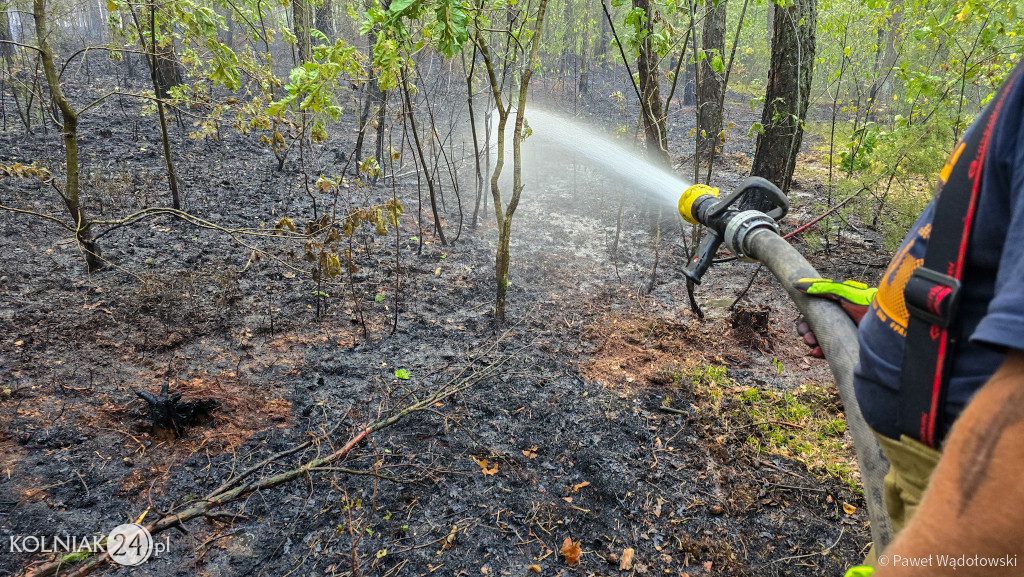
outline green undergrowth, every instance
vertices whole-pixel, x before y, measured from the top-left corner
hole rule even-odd
[[[688,385],[695,398],[697,408],[714,423],[717,437],[722,438],[719,429],[731,435],[733,442],[741,442],[757,453],[784,457],[800,463],[813,475],[834,477],[856,492],[860,492],[859,483],[852,470],[852,451],[845,437],[846,423],[835,391],[807,383],[785,391],[767,387],[740,386],[727,376],[726,367],[714,365],[700,365],[678,374],[673,381],[684,388]]]
[[[828,217],[815,228],[813,233],[803,235],[803,240],[812,239],[811,249],[821,248],[814,245],[813,237],[836,233],[836,227],[847,223],[873,228],[883,237],[885,250],[895,251],[917,217],[931,199],[935,182],[953,143],[952,134],[947,127],[920,124],[910,125],[904,121],[894,122],[886,120],[882,124],[862,123],[856,127],[849,121],[836,122],[834,133],[830,122],[807,122],[805,126],[809,146],[795,172],[798,180],[820,184],[827,195],[829,184],[829,155],[831,151],[832,202],[836,203],[852,196],[856,199],[841,210],[840,217]],[[815,199],[812,213],[819,214],[827,211],[824,195]],[[829,146],[834,136],[834,148]]]

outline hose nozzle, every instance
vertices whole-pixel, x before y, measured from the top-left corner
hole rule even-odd
[[[723,198],[719,198],[720,192],[717,188],[700,184],[690,186],[681,195],[678,205],[680,215],[691,224],[708,226],[708,231],[684,271],[684,275],[695,284],[699,284],[710,266],[716,253],[723,242],[737,256],[743,259],[749,259],[744,248],[747,236],[754,230],[765,227],[778,231],[776,221],[785,215],[789,207],[787,198],[774,184],[760,177],[749,177],[740,183],[735,190]],[[738,208],[748,193],[760,193],[762,197],[759,204],[766,205],[765,211]]]
[[[720,194],[719,189],[703,184],[695,184],[687,188],[679,199],[678,206],[679,213],[685,220],[691,224],[696,225],[700,224],[694,215],[693,208],[697,200],[703,196],[709,196],[714,198],[718,198]]]

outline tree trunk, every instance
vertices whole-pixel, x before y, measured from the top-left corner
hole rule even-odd
[[[66,173],[64,192],[60,195],[76,226],[76,238],[85,255],[88,270],[92,271],[103,267],[99,249],[91,232],[90,223],[80,203],[79,192],[80,178],[77,141],[77,131],[78,115],[63,93],[55,65],[53,52],[48,41],[48,27],[45,0],[33,0],[33,9],[40,57],[52,99],[60,110],[62,118],[61,128],[65,147]]]
[[[504,218],[499,234],[499,248],[496,258],[496,278],[498,282],[498,289],[496,297],[496,319],[503,324],[506,318],[505,307],[508,282],[508,273],[510,258],[510,243],[512,219],[519,203],[524,185],[522,179],[522,159],[521,148],[528,90],[529,84],[536,66],[548,0],[540,0],[534,32],[531,43],[530,54],[521,74],[516,116],[514,123],[512,142],[513,150],[513,176],[512,197],[504,212]],[[494,205],[498,206],[500,201],[496,197]]]
[[[448,242],[444,234],[443,227],[437,205],[437,195],[432,174],[429,168],[415,122],[409,88],[404,69],[401,73],[402,90],[406,107],[406,113],[416,150],[420,163],[423,175],[427,182],[432,212],[435,222],[434,227],[442,246],[447,246]]]
[[[379,91],[376,75],[370,77],[365,86],[363,97],[364,99],[362,109],[358,121],[358,133],[353,155],[353,160],[357,168],[361,161],[366,131],[369,124],[369,116],[373,102],[376,100],[375,92]],[[375,26],[368,34],[368,46],[367,50],[370,61],[373,59],[373,51],[377,36],[377,27]],[[378,158],[378,163],[382,160]]]
[[[381,89],[378,81],[374,80],[375,100],[375,104],[377,113],[376,124],[375,147],[375,155],[379,162],[384,158],[384,143],[387,103],[387,92]]]
[[[467,89],[467,104],[473,143],[476,184],[475,206],[473,213],[471,227],[476,230],[481,201],[483,196],[484,182],[481,166],[481,153],[474,107],[473,78],[477,56],[477,48],[474,44],[470,65],[467,65],[464,51],[462,55],[462,60]]]
[[[333,5],[332,0],[323,0],[322,5],[316,8],[316,29],[323,33],[332,41],[336,38],[336,33],[334,23]]]
[[[181,73],[176,53],[172,42],[166,46],[157,46],[155,52],[158,95],[160,99],[167,99],[169,96],[169,90],[174,87],[180,85],[182,81]]]
[[[643,119],[647,151],[650,159],[663,166],[671,166],[667,148],[667,133],[666,118],[660,92],[657,58],[651,40],[653,17],[650,0],[633,0],[634,9],[643,10],[646,16],[645,25],[647,32],[639,47],[637,60],[640,92],[641,92],[641,112]]]
[[[893,6],[893,12],[887,17],[885,27],[879,27],[877,31],[878,35],[872,79],[872,84],[869,90],[867,110],[864,117],[868,121],[872,121],[880,107],[879,103],[888,100],[889,90],[892,80],[891,71],[896,62],[896,40],[902,24],[902,6]]]
[[[293,22],[293,32],[296,38],[296,46],[299,63],[308,61],[311,53],[311,39],[310,35],[311,19],[310,7],[307,0],[292,0]]]
[[[763,132],[758,137],[751,174],[767,178],[787,193],[790,187],[797,154],[800,148],[813,75],[815,46],[816,0],[795,0],[794,4],[784,8],[776,6],[771,60],[762,119]],[[745,208],[765,209],[765,199],[758,195],[745,202]]]
[[[6,11],[12,8],[12,4],[0,4],[0,55],[6,62],[10,64],[17,52],[17,46],[9,43],[14,40],[13,34],[10,25],[9,13]]]
[[[388,96],[386,91],[380,88],[379,80],[376,76],[373,81],[373,93],[375,97],[374,103],[377,111],[376,128],[375,152],[378,162],[383,162],[384,150],[384,142],[386,115]],[[380,0],[381,7],[386,11],[390,6],[391,0]],[[374,182],[376,182],[375,176]]]
[[[180,210],[180,200],[170,145],[163,99],[167,96],[163,95],[158,98],[157,105],[165,163],[167,168],[168,182],[172,198],[172,207],[176,210]],[[156,34],[155,5],[150,4],[150,44],[153,49],[150,63],[151,77],[156,94],[167,93],[168,86],[161,84],[161,72],[167,72],[167,64],[162,64],[159,55],[161,51],[157,43]],[[178,72],[177,61],[172,60],[174,73]],[[169,46],[173,55],[173,40]],[[176,79],[180,84],[180,76]],[[167,81],[166,76],[162,80]]]
[[[726,19],[726,0],[718,0],[717,8],[712,0],[708,0],[706,9],[702,39],[704,57],[701,64],[701,80],[698,98],[697,129],[697,153],[699,162],[706,164],[714,157],[714,150],[719,141],[718,135],[722,129],[723,116],[722,105],[722,93],[724,89],[724,39]]]
[[[685,63],[682,65],[683,75],[683,106],[692,106],[696,104],[696,64]]]
[[[529,47],[529,58],[522,64],[516,108],[516,117],[512,136],[513,156],[513,177],[512,194],[507,206],[503,206],[499,182],[505,159],[505,132],[512,108],[511,94],[507,106],[502,96],[503,83],[499,83],[491,54],[479,30],[475,40],[485,64],[498,118],[496,137],[497,154],[495,167],[490,180],[493,205],[499,232],[499,239],[495,260],[496,297],[495,306],[495,320],[499,325],[504,324],[506,317],[506,302],[510,256],[510,241],[513,216],[518,206],[523,188],[521,147],[527,96],[529,84],[538,59],[538,54],[548,0],[540,0],[534,31]],[[509,32],[514,29],[515,23],[510,13]]]
[[[165,41],[158,36],[163,34],[163,30],[155,29],[155,17],[151,17],[149,34],[150,38],[150,49],[153,54],[152,62],[147,56],[147,63],[151,69],[151,73],[155,73],[155,93],[159,99],[168,99],[170,89],[182,84],[182,75],[174,44],[174,39],[171,30],[167,30],[168,37]],[[146,45],[145,37],[147,30],[138,21],[137,26],[140,37],[140,44],[145,51]],[[150,3],[149,7],[150,11],[157,10],[156,6]]]
[[[226,38],[224,43],[230,48],[234,49],[234,41],[236,28],[234,16],[234,8],[230,6],[227,10],[226,23]]]

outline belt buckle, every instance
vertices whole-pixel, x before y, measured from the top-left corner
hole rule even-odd
[[[904,289],[904,300],[909,314],[932,325],[945,329],[949,327],[953,319],[959,302],[961,285],[958,279],[921,266],[914,270],[907,282]]]

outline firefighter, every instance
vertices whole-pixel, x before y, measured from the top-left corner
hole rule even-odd
[[[863,567],[852,568],[847,575],[878,577],[1016,575],[1024,573],[1024,513],[1024,78],[1019,65],[961,140],[942,171],[935,198],[917,219],[876,289],[858,283],[804,278],[798,285],[805,293],[837,300],[859,325],[860,358],[853,377],[858,402],[891,465],[884,484],[886,506],[897,537],[884,551],[871,551]],[[815,336],[804,322],[797,329],[816,355],[821,355]]]

